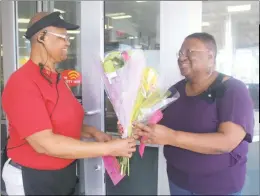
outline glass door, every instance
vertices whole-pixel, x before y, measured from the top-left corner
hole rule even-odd
[[[80,30],[76,30],[72,31],[68,31],[68,33],[70,37],[70,44],[68,56],[68,59],[57,66],[58,71],[62,74],[63,78],[64,78],[74,94],[78,99],[81,104],[82,102],[82,89],[81,76],[82,70],[81,72],[80,55]],[[80,6],[81,2],[79,1],[50,1],[48,6],[50,10],[48,11],[52,12],[57,11],[61,12],[64,19],[65,20],[74,24],[80,24]]]
[[[104,53],[114,50],[121,49],[130,49],[139,48],[143,49],[145,54],[148,65],[155,68],[159,67],[160,61],[160,1],[120,1],[122,2],[114,1],[104,1]],[[109,176],[106,173],[106,195],[157,195],[158,191],[158,166],[159,150],[158,146],[148,146],[142,159],[138,153],[134,153],[134,154],[130,161],[130,176],[126,176],[117,186],[114,186]],[[113,135],[117,135],[117,118],[112,106],[106,94],[105,95],[105,130]]]
[[[82,105],[82,69],[80,61],[80,30],[75,30],[73,31],[68,31],[70,38],[70,45],[68,53],[68,57],[67,60],[58,64],[57,69],[65,80],[75,96]],[[80,9],[81,1],[50,1],[48,2],[43,2],[43,10],[48,10],[46,11],[52,12],[59,11],[62,15],[65,20],[74,24],[80,24],[81,20],[80,13]],[[76,189],[76,194],[79,195],[79,185]],[[79,163],[78,165],[78,172],[79,170]]]
[[[215,37],[218,46],[217,67],[218,71],[229,74],[245,83],[246,84],[252,99],[254,106],[255,125],[254,130],[253,143],[249,145],[249,149],[247,159],[246,181],[241,195],[259,195],[259,136],[259,31],[258,27],[259,23],[259,1],[203,1],[202,18],[204,22],[202,30],[211,34]],[[240,5],[242,9],[233,9]],[[232,52],[230,56],[229,50]]]
[[[35,1],[18,1],[17,4],[17,15],[18,19],[17,20],[17,24],[16,24],[18,29],[17,33],[18,45],[18,50],[17,48],[18,55],[17,53],[18,59],[18,66],[17,68],[21,67],[27,61],[28,61],[30,55],[30,51],[31,49],[29,40],[27,40],[24,36],[29,22],[31,17],[37,12],[37,2]]]
[[[1,13],[0,16],[0,96],[2,96],[3,89],[4,85],[4,81],[3,68],[3,53],[2,36],[2,22]],[[1,126],[4,122],[4,116],[2,108],[2,105],[0,105],[0,109],[1,121]],[[2,10],[1,5],[1,0],[0,3],[0,14],[1,12],[1,8]],[[2,128],[0,128],[1,134],[1,139],[2,137]],[[2,146],[2,143],[1,141],[1,145]],[[1,147],[1,149],[3,148]]]
[[[30,49],[30,45],[28,41],[23,36],[25,32],[30,19],[37,11],[37,1],[15,1],[17,2],[9,1],[0,1],[0,85],[1,97],[3,91],[5,82],[7,81],[9,76],[18,68],[22,66],[28,59]],[[0,116],[1,114],[1,124],[0,128],[1,132],[1,150],[5,147],[7,140],[7,123],[6,118],[1,105],[0,110],[1,108]],[[1,194],[5,196],[5,187],[4,183],[1,177]],[[3,59],[3,54],[5,55]],[[2,20],[5,19],[7,18],[7,20]]]
[[[2,3],[0,0],[0,98],[1,96],[2,98],[2,93],[4,85],[3,65],[3,53],[2,36],[2,19],[1,15]],[[0,102],[0,110],[1,120],[0,118],[1,124],[0,128],[1,136],[1,153],[6,143],[6,130],[4,114],[2,109],[2,105]],[[1,195],[4,190],[5,190],[4,183],[1,177]],[[0,99],[1,101],[1,98]]]

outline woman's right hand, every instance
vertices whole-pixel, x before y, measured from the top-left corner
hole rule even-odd
[[[117,130],[119,135],[122,136],[123,134],[123,128],[119,121],[117,123]],[[136,135],[135,127],[133,127],[133,135],[132,135],[135,140],[139,140],[140,142],[141,138],[137,133]]]
[[[136,149],[136,142],[134,138],[128,138],[124,139],[115,139],[108,142],[107,143],[109,146],[109,155],[114,156],[119,156],[131,158],[134,151],[135,153]]]

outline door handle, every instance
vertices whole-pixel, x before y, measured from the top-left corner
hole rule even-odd
[[[97,114],[101,112],[100,108],[99,110],[98,108],[97,110],[85,111],[85,116],[89,116]]]
[[[96,165],[94,168],[96,172],[97,171],[101,170],[101,166],[100,165]]]

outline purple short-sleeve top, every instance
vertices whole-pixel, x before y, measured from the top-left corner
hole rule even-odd
[[[200,96],[187,96],[185,92],[186,81],[182,80],[174,86],[180,94],[180,98],[164,111],[164,117],[160,123],[172,129],[182,131],[202,134],[205,133],[212,133],[217,132],[220,123],[230,121],[243,127],[247,134],[243,141],[231,152],[218,155],[210,155],[202,154],[179,148],[171,146],[164,146],[164,153],[167,163],[167,171],[169,179],[174,183],[182,188],[186,189],[198,194],[213,194],[217,195],[224,194],[231,194],[240,191],[244,184],[246,173],[246,166],[248,147],[248,143],[252,141],[254,121],[253,108],[253,104],[246,85],[237,79],[231,77],[222,83],[225,89],[223,96],[218,96],[211,102],[207,101]]]

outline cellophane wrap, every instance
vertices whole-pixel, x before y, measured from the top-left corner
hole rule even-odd
[[[132,50],[118,51],[112,51],[107,53],[101,63],[102,77],[104,84],[106,93],[112,105],[118,119],[123,128],[122,138],[132,137],[133,128],[133,122],[141,122],[145,124],[149,123],[151,118],[156,119],[153,115],[156,115],[167,107],[179,98],[179,93],[175,90],[174,92],[169,90],[169,86],[165,86],[161,83],[159,83],[160,72],[147,65],[144,51],[137,49]],[[129,159],[124,157],[118,157],[121,175],[130,175]],[[158,122],[162,118],[157,118]]]

